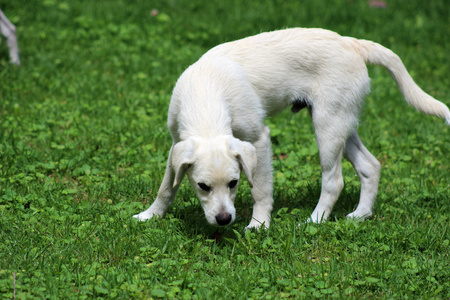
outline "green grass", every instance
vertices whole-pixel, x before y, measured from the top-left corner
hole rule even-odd
[[[216,44],[269,30],[298,26],[327,28],[343,34],[376,41],[390,48],[400,56],[418,84],[432,95],[450,105],[449,53],[450,49],[448,18],[450,10],[447,0],[423,1],[388,1],[387,9],[371,9],[365,0],[306,1],[208,1],[188,0],[158,1],[0,0],[0,7],[17,26],[22,65],[18,67],[9,64],[6,43],[0,44],[0,298],[117,298],[238,299],[317,298],[448,299],[450,295],[450,130],[441,120],[422,115],[406,105],[388,72],[379,67],[370,67],[372,90],[363,111],[359,132],[364,143],[382,164],[382,176],[374,218],[362,223],[347,221],[343,216],[353,210],[358,200],[359,183],[348,161],[343,166],[346,186],[329,222],[319,225],[303,223],[314,208],[320,192],[320,168],[310,120],[305,111],[293,116],[288,111],[267,121],[273,134],[275,192],[275,205],[271,229],[259,232],[242,232],[251,217],[250,189],[246,183],[241,184],[236,203],[238,217],[234,225],[224,228],[215,228],[208,225],[194,193],[185,180],[166,218],[139,223],[130,216],[148,207],[156,195],[164,170],[171,139],[165,126],[172,86],[183,70]],[[159,9],[159,16],[151,16],[151,9]]]

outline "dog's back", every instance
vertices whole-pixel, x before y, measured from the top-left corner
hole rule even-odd
[[[227,78],[228,93],[232,94],[239,90],[235,85],[249,83],[261,102],[266,116],[275,115],[287,107],[295,104],[300,100],[307,105],[314,105],[314,101],[321,101],[319,96],[330,93],[343,93],[342,89],[347,89],[357,94],[352,101],[362,101],[370,89],[366,63],[382,65],[389,70],[396,81],[406,101],[415,108],[424,113],[444,118],[450,126],[450,112],[446,106],[421,90],[414,82],[399,58],[390,50],[376,43],[348,37],[343,37],[334,32],[322,29],[312,29],[295,28],[263,33],[239,40],[222,44],[210,50],[192,67],[197,68],[206,64],[216,66],[217,74],[222,72],[238,74],[235,82]],[[354,103],[358,108],[362,103]],[[239,99],[242,108],[242,102],[246,99]],[[233,64],[231,73],[229,64]],[[329,103],[333,105],[338,103]]]

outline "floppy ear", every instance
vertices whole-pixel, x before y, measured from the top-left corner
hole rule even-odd
[[[250,143],[237,139],[231,136],[227,141],[228,148],[232,155],[235,156],[238,161],[242,167],[245,174],[248,180],[250,187],[253,188],[253,176],[256,169],[257,161],[256,151],[254,146]]]
[[[181,182],[183,178],[188,167],[195,162],[194,153],[195,148],[196,144],[193,139],[187,139],[189,140],[182,141],[174,145],[172,149],[171,162],[172,168],[175,174],[175,178],[174,180],[173,187],[178,186]]]

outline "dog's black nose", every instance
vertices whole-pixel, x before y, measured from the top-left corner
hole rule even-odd
[[[222,226],[229,224],[231,222],[232,218],[231,214],[226,212],[221,212],[223,213],[220,213],[215,217],[218,224]]]

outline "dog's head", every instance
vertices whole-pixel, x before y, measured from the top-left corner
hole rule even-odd
[[[235,212],[234,201],[242,169],[248,180],[250,187],[253,187],[253,176],[256,166],[256,151],[252,144],[242,141],[231,136],[221,136],[211,139],[205,139],[192,137],[186,140],[175,144],[172,150],[171,164],[175,174],[174,187],[178,186],[183,178],[184,174],[187,174],[192,187],[196,192],[204,210],[207,221],[213,225],[227,225],[232,223],[235,219]]]

